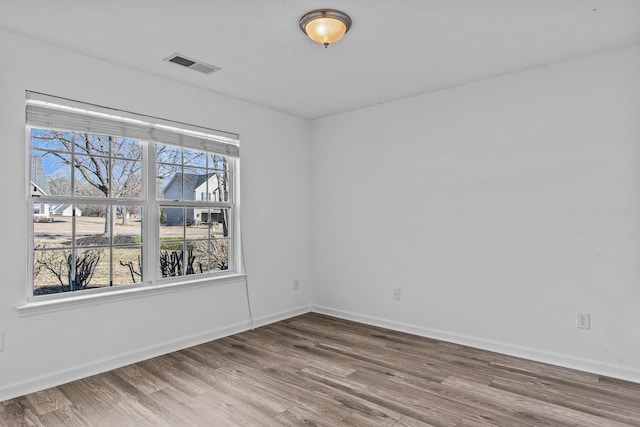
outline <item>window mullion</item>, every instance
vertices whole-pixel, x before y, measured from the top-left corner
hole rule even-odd
[[[155,145],[147,141],[143,141],[142,145],[143,153],[143,173],[145,177],[143,184],[143,188],[145,199],[143,214],[143,276],[146,282],[153,282],[159,278],[159,255],[160,251],[159,242],[159,225],[160,221],[159,206],[156,195],[157,191],[156,177],[157,173],[156,168],[156,154]]]
[[[229,260],[229,268],[234,271],[244,273],[244,265],[242,265],[242,256],[241,226],[239,212],[239,193],[240,189],[239,182],[239,171],[237,159],[230,159],[228,163],[228,183],[230,194],[229,201],[232,206],[229,211],[229,221],[230,225],[229,236],[230,240],[228,252]]]
[[[116,205],[112,204],[108,207],[109,211],[109,219],[108,217],[110,231],[109,232],[109,245],[108,249],[109,255],[109,286],[112,287],[113,286],[114,272],[114,261],[113,256],[114,254],[113,245],[115,241],[115,229],[116,213],[117,209]],[[124,212],[121,213],[124,215]]]
[[[71,253],[70,257],[71,261],[69,267],[70,282],[69,285],[71,290],[76,291],[76,277],[76,245],[77,241],[76,236],[76,224],[77,226],[76,211],[75,204],[73,204],[72,216],[71,239]]]

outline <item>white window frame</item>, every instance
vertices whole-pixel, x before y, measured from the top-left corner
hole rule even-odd
[[[135,113],[85,103],[35,92],[26,91],[26,146],[28,163],[26,181],[29,218],[33,216],[32,207],[34,202],[54,201],[57,197],[34,197],[30,186],[31,128],[55,129],[118,136],[142,141],[143,201],[135,201],[143,206],[142,244],[143,248],[143,282],[139,283],[37,296],[33,296],[33,231],[32,220],[28,221],[28,265],[27,304],[21,308],[27,312],[39,303],[60,300],[82,301],[94,296],[125,295],[146,290],[159,289],[164,291],[179,286],[200,286],[204,284],[222,282],[242,275],[239,200],[239,138],[237,134],[214,130]],[[205,207],[219,206],[229,209],[228,240],[228,270],[173,277],[161,277],[159,265],[160,245],[160,206],[168,204],[179,206],[201,205]],[[197,200],[169,201],[156,198],[156,174],[155,143],[159,143],[221,155],[228,159],[229,199],[226,203],[204,202]]]

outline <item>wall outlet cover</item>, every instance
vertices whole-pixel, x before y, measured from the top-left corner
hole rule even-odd
[[[590,313],[586,312],[578,312],[577,315],[576,320],[576,324],[577,328],[584,329],[590,329]]]

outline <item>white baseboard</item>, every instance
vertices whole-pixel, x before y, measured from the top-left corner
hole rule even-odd
[[[605,364],[595,361],[568,356],[540,350],[466,336],[385,319],[319,306],[306,305],[293,309],[255,318],[253,326],[256,328],[307,313],[311,311],[353,321],[463,345],[569,368],[640,383],[640,372],[623,367]],[[62,370],[43,376],[16,383],[0,386],[0,402],[30,393],[59,385],[175,351],[249,330],[251,326],[249,320],[201,333],[96,361],[91,363]]]
[[[530,360],[620,379],[640,383],[640,371],[630,369],[622,366],[606,364],[596,361],[574,357],[542,350],[472,337],[400,322],[319,306],[314,306],[312,311],[317,313],[389,329],[397,331],[486,350]]]
[[[254,328],[263,326],[283,320],[298,316],[303,314],[311,312],[313,307],[310,305],[306,305],[293,309],[284,311],[254,319]]]
[[[165,354],[249,330],[251,326],[249,320],[214,329],[205,332],[143,348],[124,354],[117,355],[68,369],[61,370],[42,376],[15,383],[0,386],[0,402],[52,387],[135,363]],[[294,309],[276,313],[254,319],[254,327],[258,327],[300,315],[311,311],[311,306],[303,306]]]

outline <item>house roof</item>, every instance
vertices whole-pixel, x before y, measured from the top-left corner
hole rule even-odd
[[[72,204],[57,204],[59,205],[55,205],[50,208],[51,212],[55,214],[61,214],[67,209],[72,206],[70,205]],[[76,205],[76,210],[80,211],[81,213],[81,211]]]
[[[179,180],[184,178],[183,182],[184,187],[184,191],[193,191],[201,185],[208,179],[214,176],[214,173],[206,174],[196,174],[177,172],[172,178],[165,186],[163,190],[162,189],[163,194],[171,187],[176,180]]]
[[[49,182],[47,178],[41,156],[32,156],[31,161],[31,181],[33,185],[37,186],[41,193],[46,195],[50,194]]]

